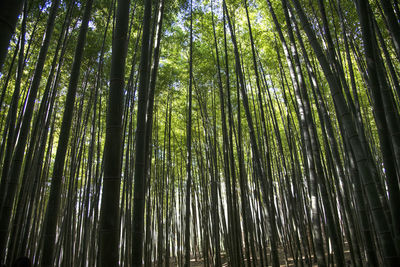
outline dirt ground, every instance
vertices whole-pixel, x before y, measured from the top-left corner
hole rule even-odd
[[[281,253],[280,256],[280,266],[283,267],[294,267],[296,266],[294,262],[293,258],[289,257],[285,263],[285,257],[283,253]],[[192,259],[190,265],[192,267],[196,267],[205,266],[204,259]],[[226,267],[230,266],[227,259],[226,255],[221,255],[222,265],[222,266]],[[345,259],[347,263],[347,266],[351,266],[350,262],[350,253],[347,249],[345,252]],[[179,266],[177,262],[171,260],[170,265],[171,266]],[[262,266],[260,260],[256,258],[256,262],[257,260],[256,266]],[[330,260],[332,261],[333,259],[333,255],[330,255]],[[317,266],[316,262],[311,266],[316,267],[318,267]],[[269,265],[267,266],[271,266],[270,258],[269,260]],[[333,263],[331,262],[330,262],[331,265]],[[307,266],[307,264],[304,265]]]

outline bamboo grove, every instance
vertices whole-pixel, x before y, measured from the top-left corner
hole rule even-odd
[[[365,266],[400,266],[400,6],[397,0],[211,0],[204,1],[137,0],[2,0],[0,5],[0,263],[10,267],[16,259],[25,256],[36,266]]]

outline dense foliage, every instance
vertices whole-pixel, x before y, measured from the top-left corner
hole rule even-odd
[[[27,256],[35,266],[186,266],[200,264],[207,266],[279,266],[284,264],[299,266],[400,266],[400,8],[397,0],[264,0],[158,1],[100,0],[5,0],[0,3],[0,240],[0,263],[9,266],[21,256]]]

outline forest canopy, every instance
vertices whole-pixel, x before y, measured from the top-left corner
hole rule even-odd
[[[400,266],[400,6],[397,0],[177,0],[51,0],[2,0],[0,7],[0,265],[11,266],[16,262],[28,261],[33,266],[375,266]]]

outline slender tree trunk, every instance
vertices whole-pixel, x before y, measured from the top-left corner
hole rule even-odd
[[[0,5],[0,72],[2,71],[2,67],[6,59],[7,53],[9,46],[9,42],[12,37],[14,33],[18,18],[18,17],[22,11],[23,5],[26,0],[4,0]]]
[[[56,238],[56,233],[57,223],[60,205],[61,195],[60,196],[66,154],[72,121],[76,94],[83,55],[86,38],[93,0],[88,0],[86,4],[81,26],[76,47],[73,65],[71,71],[71,78],[70,78],[63,116],[61,128],[55,160],[53,170],[53,176],[50,189],[50,195],[46,210],[45,221],[46,229],[43,237],[44,243],[41,262],[43,266],[53,266],[54,246]]]
[[[188,107],[187,130],[186,134],[187,138],[187,170],[186,193],[185,206],[186,210],[185,215],[185,259],[184,266],[189,267],[190,265],[190,217],[191,190],[192,176],[192,153],[191,149],[192,135],[192,87],[193,73],[192,69],[193,39],[193,28],[192,24],[193,22],[192,1],[190,1],[190,40],[189,63],[189,77],[188,100]]]
[[[215,257],[214,266],[219,267],[221,266],[220,244],[219,229],[218,201],[216,175],[212,176],[211,186],[212,208],[213,233],[213,237],[215,244],[214,243],[215,251]],[[215,45],[217,66],[218,78],[219,93],[220,93],[221,116],[223,128],[223,136],[226,143],[228,141],[226,131],[226,120],[224,104],[225,100],[224,101],[224,96],[222,82],[220,67],[220,63],[218,45],[215,31],[215,27],[213,9],[212,10],[212,20],[214,41]],[[227,151],[224,153],[228,153]],[[217,166],[214,167],[217,168]],[[217,173],[217,171],[214,172]]]
[[[149,84],[149,66],[151,19],[152,0],[144,0],[145,8],[144,7],[143,27],[141,55],[139,74],[139,85],[138,108],[137,115],[135,164],[134,183],[133,223],[133,229],[132,266],[142,266],[143,248],[144,216],[145,192],[146,176],[145,163],[147,155],[145,146],[148,135],[146,131],[147,100]]]
[[[5,203],[1,205],[0,228],[0,261],[3,261],[8,234],[8,229],[10,222],[12,209],[13,209],[15,195],[18,183],[28,136],[30,130],[30,126],[37,93],[40,83],[47,53],[54,27],[54,24],[59,3],[59,0],[55,0],[52,4],[47,24],[45,37],[40,50],[37,62],[28,100],[25,111],[25,115],[23,118],[18,140],[10,167],[8,177],[8,187],[6,195],[4,198]]]
[[[130,0],[117,0],[117,7],[116,22],[113,37],[111,70],[110,77],[110,87],[108,107],[106,127],[106,136],[104,148],[104,171],[101,208],[100,213],[99,240],[100,266],[119,266],[119,239],[120,235],[119,222],[119,199],[121,176],[122,127],[122,122],[124,94],[125,67],[127,48],[127,38],[129,18],[129,12]]]
[[[379,133],[382,155],[384,161],[388,183],[389,199],[395,244],[397,249],[397,264],[400,264],[400,215],[398,207],[400,200],[400,193],[398,184],[399,180],[399,168],[396,175],[395,161],[400,164],[400,141],[399,137],[400,133],[398,112],[391,93],[391,89],[389,88],[382,68],[383,64],[380,57],[376,52],[377,45],[374,30],[373,22],[367,14],[370,14],[369,5],[363,1],[358,1],[356,6],[359,14],[365,48],[365,52],[368,76],[372,93],[373,103],[375,107],[376,121]],[[384,252],[384,257],[392,258],[395,254],[385,255],[386,252]],[[396,262],[396,259],[388,259],[391,261]],[[394,253],[390,247],[391,252],[387,251],[389,253]],[[383,250],[390,249],[384,247]]]
[[[381,5],[384,12],[384,14],[388,27],[390,33],[393,40],[394,45],[398,58],[400,58],[400,26],[398,20],[395,15],[393,5],[391,0],[380,0]]]
[[[0,208],[4,208],[2,206],[4,199],[6,191],[6,186],[8,178],[8,173],[15,143],[15,136],[18,132],[18,130],[15,126],[18,106],[18,103],[20,96],[21,81],[24,67],[25,63],[24,62],[25,37],[26,25],[26,18],[27,16],[25,7],[24,17],[22,22],[21,35],[19,42],[19,50],[17,71],[17,75],[13,94],[10,107],[7,116],[7,124],[8,132],[5,128],[5,133],[7,132],[7,139],[4,159],[2,167],[0,193],[1,193]],[[3,141],[6,137],[4,135]]]
[[[315,34],[312,30],[308,20],[298,0],[292,0],[304,30],[307,35],[311,45],[319,61],[329,85],[339,120],[346,132],[346,137],[350,144],[355,157],[362,182],[371,211],[380,246],[381,246],[386,263],[390,266],[396,266],[398,259],[396,255],[396,246],[390,232],[390,227],[382,206],[376,186],[374,181],[373,172],[368,164],[365,151],[361,144],[361,142],[356,130],[351,116],[340,86],[337,82],[319,43],[316,38]]]

